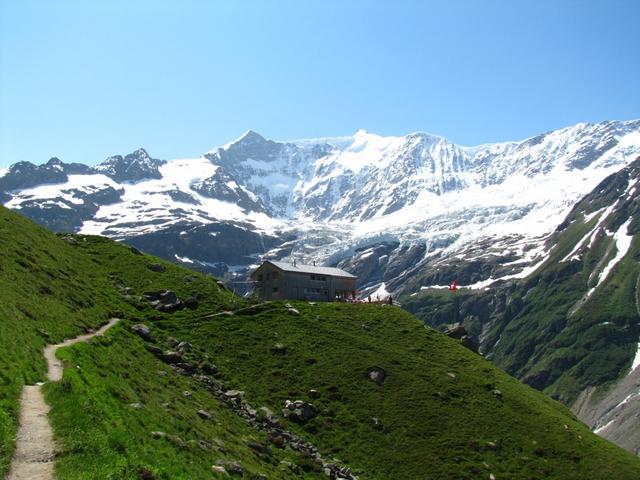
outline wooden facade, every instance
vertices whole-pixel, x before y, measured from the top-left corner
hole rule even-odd
[[[338,299],[355,298],[355,294],[357,277],[341,269],[275,261],[266,261],[252,273],[251,278],[255,283],[258,294],[263,300],[286,300],[332,301]]]

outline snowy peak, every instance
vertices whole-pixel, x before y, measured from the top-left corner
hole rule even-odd
[[[94,170],[107,176],[118,182],[138,182],[147,179],[157,179],[162,178],[158,168],[165,163],[165,161],[151,158],[145,149],[140,148],[123,157],[120,155],[110,157],[100,164],[96,166]]]

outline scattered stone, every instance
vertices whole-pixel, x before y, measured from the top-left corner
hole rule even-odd
[[[471,336],[467,335],[464,335],[460,340],[461,344],[465,347],[475,352],[476,350],[476,346],[474,341]]]
[[[383,430],[383,425],[381,421],[376,417],[372,417],[372,420],[374,429],[378,430],[379,431]]]
[[[165,376],[167,375],[167,371],[162,370],[158,370],[157,373],[160,376]]]
[[[137,334],[144,340],[148,342],[153,342],[154,340],[149,327],[147,325],[140,323],[141,324],[136,324],[132,326],[131,325],[131,330]]]
[[[286,346],[280,343],[276,343],[271,349],[271,352],[277,354],[285,354],[287,350]]]
[[[146,350],[147,350],[151,353],[156,356],[161,356],[163,353],[162,349],[150,344],[145,344],[144,346]]]
[[[450,378],[454,379],[452,378],[456,378],[456,374],[452,372],[448,372],[447,374]]]
[[[289,314],[297,316],[301,314],[300,313],[299,310],[296,309],[292,307],[287,309]]]
[[[197,369],[197,367],[189,363],[184,362],[180,362],[175,364],[175,366],[183,370],[187,373],[190,374],[194,373]]]
[[[183,396],[188,398],[192,397],[192,392],[188,391],[183,391],[182,394]]]
[[[168,337],[166,341],[167,346],[171,347],[169,348],[174,348],[178,346],[179,342],[175,338],[171,337]]]
[[[309,396],[314,399],[316,399],[320,397],[320,393],[318,390],[314,389],[310,389],[309,392]]]
[[[216,364],[210,363],[207,362],[200,365],[201,370],[207,374],[214,375],[218,372],[218,368]]]
[[[198,410],[197,413],[198,416],[205,420],[211,420],[213,417],[210,413],[205,410]]]
[[[184,303],[185,307],[190,309],[193,310],[197,309],[199,306],[199,302],[197,298],[198,297],[192,296],[185,300]]]
[[[502,393],[499,389],[496,389],[492,390],[492,392],[495,397],[499,399],[502,399]]]
[[[147,268],[152,271],[159,273],[162,273],[166,271],[166,269],[163,265],[156,263],[151,264],[147,265]]]
[[[153,431],[151,433],[154,438],[158,439],[167,437],[167,435],[165,432],[161,431]]]
[[[213,473],[217,473],[227,475],[227,471],[226,470],[223,466],[219,465],[216,465],[212,466],[212,471]]]
[[[244,474],[244,470],[240,463],[236,461],[218,460],[215,465],[221,466],[230,474],[242,476]]]
[[[161,359],[166,363],[174,364],[177,363],[181,362],[182,358],[182,356],[179,352],[171,351],[167,351],[162,354]]]
[[[192,350],[192,346],[189,342],[183,341],[177,345],[177,351],[181,353],[185,353],[190,351]]]
[[[286,444],[284,437],[280,434],[271,432],[269,432],[267,436],[269,441],[273,444],[278,448],[285,448]]]
[[[383,369],[379,367],[373,367],[368,370],[367,375],[370,380],[373,381],[379,385],[383,384],[386,378],[386,371]]]
[[[283,415],[287,418],[299,423],[303,423],[317,416],[315,408],[311,403],[301,400],[289,401],[288,399],[285,403],[285,407],[283,410]]]
[[[129,407],[135,409],[139,410],[144,408],[144,406],[143,404],[139,402],[137,402],[129,404]]]
[[[494,474],[492,473],[490,473],[489,478],[489,480],[496,480],[496,478]]]
[[[149,300],[152,307],[159,311],[167,313],[183,308],[184,304],[179,300],[176,293],[170,290],[165,291],[149,292],[144,295],[147,300]]]
[[[177,446],[182,448],[186,447],[186,443],[181,437],[174,435],[168,435],[167,438],[170,442]]]
[[[236,390],[229,390],[224,393],[227,398],[242,398],[244,394],[244,391]]]
[[[268,407],[264,406],[259,408],[256,412],[256,417],[258,421],[272,423],[276,423],[277,419],[274,414]]]
[[[452,338],[458,339],[462,339],[467,333],[466,329],[458,322],[456,322],[444,330],[444,334]]]
[[[293,307],[290,303],[286,303],[285,306],[285,307],[289,309],[289,308],[293,308]]]
[[[250,448],[259,454],[259,455],[269,457],[273,455],[273,451],[267,446],[257,442],[252,441],[248,441],[250,442],[247,442],[248,447]]]
[[[203,450],[210,450],[212,447],[212,445],[208,442],[204,440],[201,439],[197,441],[198,446]]]
[[[149,470],[145,468],[140,468],[138,471],[139,478],[142,480],[156,480],[156,476]]]

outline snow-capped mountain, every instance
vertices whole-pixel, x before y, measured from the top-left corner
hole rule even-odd
[[[421,133],[386,138],[359,130],[352,136],[281,142],[266,139],[253,131],[196,159],[153,160],[143,148],[125,156],[113,156],[94,168],[52,160],[40,167],[24,162],[11,166],[0,179],[4,203],[55,229],[108,235],[218,273],[255,263],[263,255],[335,264],[339,262],[361,274],[363,288],[374,288],[383,281],[392,292],[406,288],[409,278],[418,275],[424,286],[446,283],[454,275],[463,283],[470,284],[526,273],[526,268],[545,257],[544,241],[575,203],[607,175],[625,166],[640,153],[640,121],[580,124],[519,142],[463,147],[438,136]]]

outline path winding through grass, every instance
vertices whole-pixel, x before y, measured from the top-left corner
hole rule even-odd
[[[48,418],[49,407],[46,403],[42,391],[43,382],[36,385],[27,385],[23,389],[20,401],[20,412],[19,425],[16,440],[16,447],[12,462],[11,469],[6,480],[52,480],[53,478],[55,448],[52,431]],[[96,336],[100,336],[120,320],[114,318],[94,332],[69,339],[59,344],[46,346],[44,354],[48,367],[47,377],[48,381],[59,381],[62,377],[64,366],[61,360],[56,358],[56,352],[60,348],[86,341]]]

